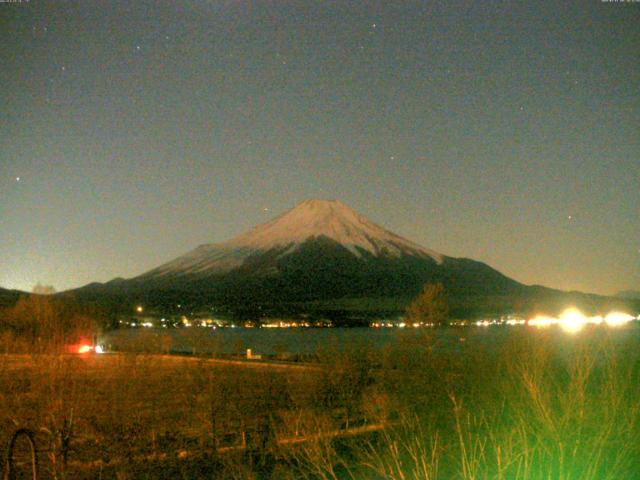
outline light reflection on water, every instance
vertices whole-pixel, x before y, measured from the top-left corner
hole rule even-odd
[[[320,351],[342,350],[352,348],[381,349],[401,343],[418,348],[430,346],[435,350],[460,351],[479,346],[490,350],[499,348],[515,338],[551,338],[562,349],[570,349],[572,344],[592,332],[597,341],[609,341],[613,346],[631,341],[640,343],[640,322],[632,322],[616,328],[609,328],[605,325],[586,325],[578,332],[567,334],[558,324],[542,330],[532,327],[499,325],[486,328],[470,327],[448,327],[417,329],[335,328],[303,328],[269,329],[219,328],[215,330],[206,328],[150,329],[125,329],[109,333],[102,339],[101,343],[114,346],[132,344],[161,344],[163,338],[167,349],[174,353],[185,353],[240,354],[250,347],[254,354],[275,355],[291,354],[296,355],[314,354]]]

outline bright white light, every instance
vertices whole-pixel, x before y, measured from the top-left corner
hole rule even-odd
[[[623,325],[631,321],[635,320],[635,317],[623,312],[611,312],[604,317],[598,315],[589,317],[586,316],[576,308],[569,308],[562,313],[558,318],[543,316],[538,316],[533,319],[528,320],[527,324],[538,327],[546,327],[550,325],[557,324],[561,326],[565,331],[573,333],[581,330],[587,324],[593,324],[598,325],[604,322],[609,326],[618,326]]]
[[[510,319],[505,322],[509,325],[521,325],[525,324],[525,320],[511,319]]]
[[[604,320],[610,326],[618,326],[623,325],[629,322],[634,320],[634,317],[628,314],[621,312],[611,312],[607,314]]]
[[[553,324],[558,323],[558,320],[554,318],[541,315],[539,315],[534,318],[529,320],[527,324],[538,327],[547,327]]]
[[[103,347],[99,345],[95,346],[94,350],[97,354],[101,354],[104,353]]]
[[[591,316],[593,317],[589,317],[586,319],[587,323],[597,324],[601,324],[603,321],[603,317],[601,316]]]
[[[584,326],[587,321],[587,317],[578,310],[574,308],[571,308],[566,310],[560,315],[559,320],[560,325],[565,331],[573,333],[581,330]]]

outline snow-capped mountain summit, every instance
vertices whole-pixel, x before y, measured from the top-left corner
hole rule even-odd
[[[233,239],[223,243],[202,245],[190,252],[147,273],[143,277],[154,277],[179,274],[194,274],[198,275],[227,272],[242,265],[248,257],[261,253],[278,250],[280,256],[292,253],[300,248],[305,242],[321,238],[328,239],[343,247],[358,259],[364,255],[398,257],[406,255],[422,258],[429,258],[438,263],[442,263],[444,256],[397,235],[377,225],[338,200],[326,200],[312,199],[307,200],[276,218],[253,229]]]
[[[305,201],[286,213],[267,223],[261,225],[229,242],[231,244],[265,250],[276,247],[288,245],[297,246],[311,238],[324,236],[339,243],[359,258],[364,250],[375,256],[384,253],[394,256],[399,256],[405,253],[421,256],[429,256],[438,262],[442,262],[442,255],[422,247],[391,232],[373,223],[343,203],[337,200],[321,200],[313,199]]]
[[[327,305],[332,312],[325,315],[342,315],[339,305],[368,312],[398,312],[397,307],[417,295],[426,282],[443,283],[450,298],[463,298],[466,306],[470,298],[511,295],[522,290],[522,285],[483,263],[468,259],[445,256],[414,243],[372,222],[338,200],[308,200],[272,220],[226,242],[202,245],[179,257],[137,277],[100,284],[92,284],[77,290],[77,294],[92,300],[111,298],[115,303],[139,302],[171,308],[178,304],[189,304],[193,309],[214,307],[248,315],[285,314],[317,312],[320,305]]]

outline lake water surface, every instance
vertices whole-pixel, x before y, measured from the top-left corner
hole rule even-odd
[[[559,348],[571,350],[571,346],[586,338],[596,342],[609,342],[612,348],[635,344],[640,349],[640,322],[636,321],[621,327],[609,327],[604,325],[588,326],[579,332],[567,333],[555,325],[544,329],[528,326],[450,327],[428,328],[219,328],[214,330],[209,328],[149,329],[123,329],[106,334],[100,341],[116,350],[134,347],[139,350],[160,350],[173,353],[220,354],[243,354],[249,347],[254,354],[273,355],[283,354],[306,355],[327,351],[361,347],[380,349],[402,342],[418,347],[430,345],[434,350],[456,351],[471,346],[479,346],[498,349],[514,338],[529,337],[533,341],[543,336],[552,338]]]

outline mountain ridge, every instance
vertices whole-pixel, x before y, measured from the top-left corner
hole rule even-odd
[[[614,295],[617,297],[625,299],[638,300],[640,300],[640,290],[625,290],[617,293]]]
[[[554,312],[570,304],[592,310],[609,301],[606,297],[579,293],[564,292],[540,286],[527,286],[476,260],[446,256],[410,241],[374,223],[337,200],[307,200],[271,220],[225,242],[201,245],[183,255],[130,279],[115,279],[104,284],[91,284],[71,292],[94,301],[108,301],[129,310],[134,302],[157,307],[165,311],[175,309],[176,305],[188,305],[192,308],[232,312],[249,318],[270,315],[304,315],[314,312],[318,314],[359,315],[365,310],[370,314],[394,315],[401,313],[407,303],[419,293],[425,283],[442,283],[449,297],[452,315],[459,318],[506,314],[516,312]],[[346,310],[338,305],[350,305]]]
[[[5,307],[13,305],[21,296],[28,296],[29,294],[25,292],[18,290],[11,289],[7,289],[0,287],[0,307]]]
[[[140,279],[178,273],[207,274],[213,271],[224,273],[239,267],[248,257],[257,252],[266,252],[279,248],[284,248],[283,255],[291,253],[310,238],[326,237],[339,243],[357,257],[362,256],[364,251],[375,255],[386,254],[393,256],[399,256],[404,253],[421,256],[430,257],[440,263],[445,256],[425,248],[375,224],[338,200],[327,200],[311,199],[303,202],[279,216],[225,242],[201,245],[181,256],[141,275]]]

